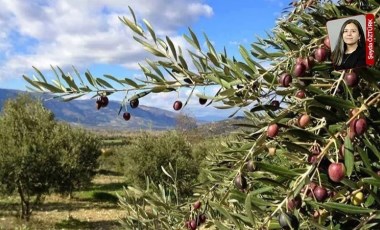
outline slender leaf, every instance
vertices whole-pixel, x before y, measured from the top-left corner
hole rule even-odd
[[[143,32],[142,28],[140,27],[135,23],[134,23],[128,19],[124,17],[123,18],[119,17],[119,19],[133,31],[139,35],[142,36],[144,35]]]
[[[287,141],[283,141],[282,144],[284,144],[288,150],[288,151],[295,152],[299,152],[307,154],[311,153],[310,152],[308,149],[300,145],[296,144],[292,142]]]
[[[132,80],[128,78],[124,78],[123,81],[124,82],[129,85],[135,88],[140,88],[140,87],[137,83]]]
[[[345,148],[344,155],[345,164],[346,170],[346,175],[350,177],[353,171],[354,164],[353,147],[352,143],[348,135],[347,135],[345,139],[344,148]]]
[[[364,151],[363,149],[358,146],[356,147],[358,154],[359,152],[360,157],[363,162],[363,163],[367,169],[371,169],[371,164],[370,160],[368,156],[368,152]]]
[[[152,78],[150,79],[157,81],[155,82],[160,82],[164,83],[163,79],[156,75],[152,73],[145,73],[146,76]]]
[[[167,172],[163,166],[161,166],[162,171],[169,177],[172,179],[173,179],[171,175]]]
[[[148,91],[144,91],[133,96],[129,99],[130,101],[136,99],[141,98],[149,94],[151,91],[150,90]]]
[[[211,54],[212,53],[216,58],[217,54],[216,51],[214,47],[210,41],[205,33],[204,32],[204,36],[206,40],[206,43]]]
[[[239,46],[239,49],[240,53],[246,62],[249,66],[254,72],[254,73],[258,73],[258,71],[255,65],[255,64],[249,56],[249,54],[247,50],[242,46]]]
[[[380,187],[380,179],[371,177],[369,178],[363,178],[360,180],[364,183],[372,185],[379,187]]]
[[[210,52],[208,52],[207,55],[213,64],[218,67],[220,66],[218,61],[216,57]]]
[[[73,89],[73,91],[79,91],[79,88],[78,87],[73,80],[72,77],[68,76],[62,75],[62,77],[71,89]]]
[[[72,95],[69,97],[63,97],[63,101],[68,102],[66,101],[70,101],[76,99],[85,95],[86,94],[81,93],[83,94],[76,94]]]
[[[315,100],[323,104],[331,106],[335,108],[348,109],[356,108],[355,107],[355,105],[351,102],[338,97],[326,95],[319,95],[314,97]]]
[[[143,45],[143,48],[147,50],[149,52],[156,56],[161,57],[166,57],[165,53],[164,53],[151,45],[151,44],[139,38],[140,37],[133,36],[134,39],[138,42]]]
[[[39,75],[46,84],[47,82],[44,76],[36,67],[32,66],[32,67]]]
[[[86,72],[85,75],[87,79],[87,80],[92,86],[97,87],[96,81],[95,80],[89,72]]]
[[[64,93],[65,91],[60,88],[58,88],[50,84],[43,82],[34,82],[41,87],[42,87],[48,90],[53,93]]]
[[[149,22],[145,19],[143,19],[143,21],[145,24],[153,40],[156,42],[157,39],[156,36],[155,32],[154,32],[153,28]]]
[[[235,227],[237,227],[239,229],[243,229],[243,228],[239,222],[228,212],[227,212],[225,208],[221,207],[218,203],[212,202],[210,202],[210,205],[217,211],[222,215],[224,216],[232,222],[234,223]]]
[[[178,59],[177,56],[176,50],[174,45],[173,43],[167,35],[166,38],[166,39],[172,53],[174,58],[175,58],[176,61]]]
[[[113,75],[104,74],[103,76],[106,78],[107,78],[116,82],[123,86],[125,85],[120,81],[120,80],[115,77],[111,76]]]
[[[368,138],[365,138],[364,141],[365,145],[376,155],[379,160],[380,160],[380,153],[378,149],[379,148],[375,146],[374,147],[373,142],[369,141]]]
[[[198,40],[196,36],[193,31],[189,28],[189,31],[191,35],[192,39],[192,40],[196,46],[198,50],[201,50],[201,48]]]
[[[27,77],[28,76],[23,75],[23,78],[31,85],[36,88],[40,91],[43,91],[43,89],[35,82]]]
[[[177,56],[179,57],[180,62],[182,66],[185,70],[188,70],[188,66],[185,60],[182,55]]]
[[[251,44],[252,48],[253,46],[254,51],[255,51],[260,54],[264,56],[264,57],[268,57],[269,56],[267,52],[263,49],[257,45],[255,44]]]
[[[315,134],[306,130],[300,129],[289,129],[282,134],[284,135],[288,135],[293,136],[300,139],[300,140],[311,141],[317,140],[322,141],[322,142],[326,140],[321,136]]]
[[[376,210],[353,205],[338,203],[333,202],[319,203],[311,202],[318,206],[328,209],[336,210],[339,211],[350,214],[363,214],[375,212]]]
[[[114,89],[114,87],[111,87],[113,86],[106,81],[100,78],[96,78],[96,80],[98,84],[103,86],[104,88],[104,86],[110,88]]]
[[[164,79],[164,76],[157,65],[153,62],[149,60],[146,60],[146,61],[151,68],[163,79]]]
[[[252,202],[250,198],[252,197],[249,195],[246,196],[245,205],[245,211],[248,217],[253,224],[254,222],[254,218],[252,212]]]
[[[128,7],[130,12],[133,18],[134,22],[134,24],[137,24],[136,18],[133,10],[129,5]]]
[[[279,176],[283,176],[291,178],[295,177],[300,175],[301,174],[283,167],[272,165],[274,164],[269,164],[261,162],[257,162],[256,164],[257,168],[261,171],[265,171],[270,172],[274,174]]]

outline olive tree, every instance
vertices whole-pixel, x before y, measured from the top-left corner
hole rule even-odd
[[[139,81],[105,75],[101,78],[93,77],[89,71],[85,73],[88,82],[79,87],[73,77],[62,73],[61,85],[47,84],[42,74],[38,80],[25,79],[38,90],[61,94],[68,99],[94,92],[103,97],[117,91],[111,86],[112,82],[123,85],[126,92],[139,91],[128,100],[140,99],[143,104],[143,97],[151,93],[162,93],[190,88],[194,92],[196,87],[220,87],[215,95],[188,95],[207,99],[218,108],[236,108],[236,111],[245,110],[245,117],[250,122],[243,124],[246,128],[237,139],[224,144],[228,150],[206,156],[208,164],[204,169],[208,180],[196,187],[196,196],[183,203],[173,202],[172,194],[160,185],[151,186],[146,189],[129,188],[120,200],[129,214],[124,224],[130,228],[182,228],[195,229],[201,225],[223,229],[266,229],[270,228],[299,229],[345,229],[378,228],[379,218],[380,154],[378,148],[380,140],[379,112],[380,48],[380,23],[379,16],[380,4],[379,0],[359,1],[338,1],[300,0],[289,4],[284,16],[277,21],[275,29],[265,38],[259,38],[248,48],[239,46],[240,57],[230,57],[226,50],[218,52],[206,35],[202,41],[191,29],[184,37],[193,48],[186,51],[175,45],[169,37],[161,38],[157,36],[151,24],[145,20],[137,20],[131,9],[131,17],[120,17],[121,21],[134,33],[135,40],[156,57],[155,61],[147,60],[147,65],[141,65],[141,70],[149,81]],[[367,13],[371,19],[375,54],[373,66],[347,70],[334,70],[329,54],[331,50],[326,27],[327,20]],[[207,44],[204,50],[200,44]],[[121,109],[127,105],[124,100]],[[270,64],[264,66],[261,61]]]
[[[53,135],[54,137],[52,145],[59,147],[59,156],[57,164],[58,173],[51,176],[56,177],[56,183],[53,190],[62,194],[67,194],[71,197],[72,193],[75,189],[79,189],[88,186],[95,175],[98,168],[98,159],[101,154],[101,143],[99,139],[84,129],[72,127],[69,124],[59,123],[53,129]]]
[[[158,182],[169,183],[174,178],[170,178],[163,172],[162,168],[172,167],[173,171],[176,175],[172,175],[179,179],[175,181],[177,190],[179,195],[183,196],[190,193],[192,188],[190,184],[194,183],[199,171],[199,164],[192,155],[192,149],[189,142],[177,132],[170,132],[159,135],[149,135],[148,133],[144,133],[133,141],[125,153],[126,166],[125,173],[131,184],[135,186],[140,185],[145,185],[145,180],[147,176],[153,181]]]
[[[79,185],[89,182],[96,167],[96,160],[100,153],[99,145],[96,138],[82,131],[78,131],[66,125],[57,123],[54,119],[54,114],[42,106],[44,105],[38,100],[29,95],[25,94],[9,100],[4,105],[0,119],[0,184],[3,191],[9,194],[17,192],[20,198],[21,206],[21,217],[27,220],[30,220],[32,201],[39,202],[42,195],[47,194],[54,190],[64,193],[70,192]]]
[[[37,196],[36,201],[43,194],[48,192],[53,183],[51,180],[51,174],[57,173],[55,165],[50,162],[56,162],[58,157],[55,153],[54,146],[51,146],[48,140],[51,138],[51,132],[54,128],[55,123],[53,114],[44,108],[40,102],[33,101],[29,96],[23,95],[14,100],[8,100],[5,104],[3,108],[0,125],[0,179],[7,192],[17,191],[21,200],[21,217],[28,219],[31,211],[31,202],[32,196]]]

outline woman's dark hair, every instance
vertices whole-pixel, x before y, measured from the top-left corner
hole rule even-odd
[[[360,48],[365,47],[365,35],[360,23],[356,20],[354,19],[350,19],[346,21],[345,21],[341,28],[338,39],[337,43],[332,53],[331,57],[335,65],[341,65],[342,63],[343,56],[346,50],[347,46],[344,42],[343,39],[343,35],[345,27],[349,24],[355,24],[358,29],[358,30],[360,37],[358,44],[359,49]]]

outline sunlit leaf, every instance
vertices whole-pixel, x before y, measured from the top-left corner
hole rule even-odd
[[[350,177],[353,171],[354,165],[353,146],[351,141],[348,135],[347,135],[345,139],[344,146],[344,156],[346,171],[346,175]]]
[[[257,162],[256,165],[256,167],[260,170],[270,172],[274,174],[279,176],[283,176],[292,178],[296,176],[300,175],[300,174],[294,171],[292,171],[286,168],[265,163],[261,162]]]
[[[335,108],[348,109],[356,108],[355,107],[355,105],[351,102],[338,97],[326,95],[319,95],[314,97],[315,100],[323,104],[331,106]]]
[[[150,34],[153,40],[156,42],[156,35],[153,29],[153,28],[149,22],[145,19],[143,19],[143,21],[146,26],[147,27]]]
[[[354,214],[362,214],[371,213],[375,211],[374,209],[371,209],[353,205],[339,203],[331,202],[319,203],[311,202],[309,203],[313,203],[318,206],[325,208],[329,210],[333,210],[340,211],[345,213]]]
[[[111,75],[106,74],[102,75],[106,78],[107,78],[116,82],[123,86],[125,85],[117,78]]]
[[[166,39],[172,53],[174,58],[175,58],[176,61],[177,59],[177,55],[175,47],[173,43],[167,35],[166,38]]]

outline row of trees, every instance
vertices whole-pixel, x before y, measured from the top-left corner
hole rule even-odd
[[[121,201],[129,214],[124,224],[131,229],[158,229],[181,228],[195,229],[201,225],[223,229],[266,229],[271,228],[298,229],[363,229],[377,228],[380,221],[380,201],[379,197],[380,175],[380,154],[378,148],[380,144],[380,110],[378,106],[380,99],[379,87],[380,75],[380,23],[379,19],[380,1],[374,0],[340,1],[336,4],[328,0],[299,0],[289,5],[285,16],[278,20],[272,34],[251,44],[250,50],[240,46],[241,57],[229,57],[226,50],[218,53],[206,35],[202,42],[193,31],[184,37],[193,48],[189,51],[187,60],[181,47],[175,46],[169,37],[159,38],[147,20],[138,21],[131,9],[131,18],[119,18],[134,34],[134,38],[149,52],[157,57],[157,61],[148,60],[146,66],[140,65],[147,80],[137,82],[132,79],[120,79],[107,75],[99,79],[86,72],[87,84],[78,73],[80,84],[72,77],[62,72],[57,77],[60,83],[49,84],[42,73],[36,81],[24,76],[31,86],[40,91],[49,91],[71,98],[94,92],[100,95],[107,95],[117,91],[108,81],[123,85],[126,91],[140,91],[129,100],[143,97],[151,93],[164,93],[189,87],[193,89],[199,86],[219,86],[218,93],[207,97],[213,102],[222,102],[221,108],[250,108],[245,114],[250,123],[244,125],[249,129],[244,132],[238,140],[224,143],[228,150],[205,157],[208,164],[203,171],[208,180],[197,186],[196,197],[180,202],[175,197],[175,187],[154,183],[144,189],[129,187]],[[326,21],[364,13],[373,14],[376,19],[374,34],[376,55],[374,66],[351,70],[335,71],[329,57],[330,45],[327,39]],[[353,71],[360,81],[353,85],[345,79]],[[269,62],[269,68],[264,68],[257,60]],[[173,179],[176,171],[167,169],[168,176]],[[208,46],[205,51],[201,46],[204,42]]]
[[[51,192],[57,192],[63,194],[70,195],[76,189],[89,183],[94,175],[97,168],[97,159],[100,155],[100,142],[96,137],[83,130],[71,127],[67,124],[57,122],[51,112],[43,107],[42,103],[29,95],[20,95],[16,99],[7,101],[4,106],[0,118],[0,191],[10,194],[17,192],[20,198],[21,204],[21,217],[28,220],[31,214],[32,202],[36,203],[40,202],[42,196]]]

